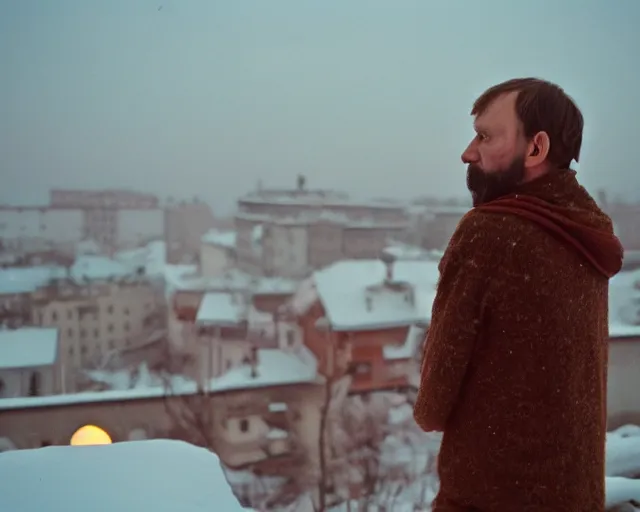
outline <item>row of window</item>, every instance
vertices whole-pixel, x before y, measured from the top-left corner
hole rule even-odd
[[[80,347],[80,353],[85,356],[89,351],[89,347],[83,343]],[[109,349],[113,351],[116,347],[116,340],[110,339],[107,343]],[[70,356],[74,355],[75,351],[74,346],[72,345],[68,347],[68,352]],[[99,344],[94,345],[95,352],[99,353],[101,352],[101,348]],[[128,347],[131,343],[130,338],[126,338],[125,343]]]
[[[87,329],[81,328],[79,331],[79,335],[81,339],[85,339],[88,333]],[[75,336],[75,332],[73,328],[68,328],[66,332],[67,336],[71,338]],[[130,328],[129,322],[124,322],[122,327],[125,332],[129,332]],[[96,339],[100,337],[100,330],[96,327],[93,331],[93,335]],[[107,333],[114,333],[114,325],[110,323],[107,327]]]
[[[70,308],[67,312],[67,319],[72,320],[74,317],[74,310]],[[57,311],[52,311],[51,316],[52,321],[54,322],[58,320],[59,316]],[[107,314],[114,314],[114,308],[111,304],[107,308]],[[128,307],[124,307],[122,311],[124,315],[129,315],[130,311]]]

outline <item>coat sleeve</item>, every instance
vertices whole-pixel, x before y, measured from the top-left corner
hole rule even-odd
[[[453,236],[440,265],[440,277],[433,305],[431,321],[426,339],[421,371],[420,386],[414,408],[414,419],[424,431],[443,431],[460,393],[474,350],[488,298],[491,292],[491,275],[495,276],[501,255],[500,238],[495,229],[487,229],[486,222],[472,212],[462,220]]]

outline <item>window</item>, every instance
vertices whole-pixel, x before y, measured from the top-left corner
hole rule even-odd
[[[99,329],[95,328],[97,329],[94,329],[94,337],[97,338],[99,337]]]
[[[113,312],[113,306],[111,305],[110,304],[107,308],[107,312],[110,314],[114,313]]]
[[[128,322],[124,322],[123,326],[124,330],[128,332],[130,328],[130,327]]]
[[[286,333],[286,335],[287,343],[289,347],[293,347],[295,343],[295,332],[292,330],[288,330]]]
[[[6,385],[3,379],[0,379],[0,396],[4,396],[4,392],[5,392]]]
[[[110,341],[109,339],[108,345],[111,350],[115,349],[115,342],[112,338]]]
[[[244,433],[248,432],[249,428],[249,421],[246,419],[241,419],[239,423],[239,427],[240,431]]]
[[[58,318],[57,312],[52,310],[51,317],[52,322],[56,322]]]
[[[74,347],[72,346],[70,346],[68,350],[68,354],[71,355],[75,354],[74,353]]]
[[[81,352],[82,354],[86,354],[87,352],[87,346],[83,344],[81,347]]]
[[[123,310],[123,312],[125,315],[129,315],[130,313],[129,308],[125,307]]]
[[[107,328],[108,332],[111,333],[113,332],[114,328],[113,324],[109,324]]]
[[[67,313],[67,317],[70,321],[73,317],[73,312],[72,310],[68,310]]]
[[[40,375],[36,372],[32,372],[30,377],[29,386],[28,396],[40,396],[41,391],[40,386],[41,388]]]
[[[80,336],[83,340],[86,336],[86,329],[82,328],[80,331]]]
[[[68,328],[67,333],[69,337],[73,337],[74,335],[74,330],[72,328]]]

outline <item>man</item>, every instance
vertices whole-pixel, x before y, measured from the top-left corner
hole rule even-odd
[[[462,155],[475,207],[460,221],[440,264],[440,279],[425,347],[420,388],[414,410],[415,421],[426,431],[444,432],[439,459],[440,490],[433,511],[520,512],[603,512],[608,334],[608,280],[621,269],[623,252],[610,220],[576,179],[576,173],[569,168],[572,160],[579,161],[584,120],[578,108],[559,86],[536,78],[511,80],[488,89],[471,109],[477,134]]]

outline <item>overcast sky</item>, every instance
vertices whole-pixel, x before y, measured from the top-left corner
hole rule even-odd
[[[579,170],[582,181],[592,192],[601,187],[640,200],[640,177],[635,160],[640,139],[640,0],[348,0],[0,0],[0,202],[45,203],[49,187],[130,188],[177,197],[202,196],[218,210],[229,208],[235,197],[263,182],[264,186],[293,185],[298,172],[307,175],[309,187],[335,187],[360,196],[465,195],[465,169],[459,155],[472,135],[471,102],[488,86],[514,76],[537,76],[558,82],[576,99],[585,116],[585,142]]]

